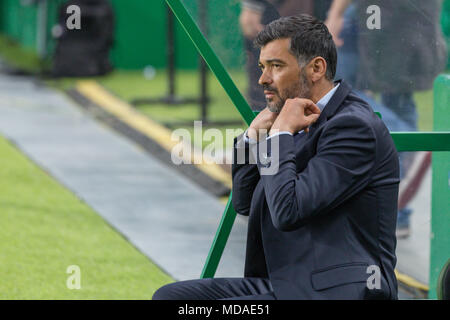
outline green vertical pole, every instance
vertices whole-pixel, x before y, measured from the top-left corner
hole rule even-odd
[[[430,253],[429,295],[429,299],[436,299],[437,295],[436,291],[439,274],[447,261],[450,257],[450,152],[435,152],[432,156],[432,169],[431,230]],[[445,130],[450,131],[450,75],[441,75],[435,80],[434,87],[434,130]],[[447,151],[449,146],[447,140]]]
[[[214,239],[209,253],[201,274],[201,278],[210,278],[214,277],[216,271],[225,247],[230,233],[236,217],[236,213],[232,206],[231,199],[232,201],[232,194],[230,193],[227,204],[220,223]]]

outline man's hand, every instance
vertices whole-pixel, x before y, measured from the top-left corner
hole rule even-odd
[[[290,132],[294,134],[302,130],[309,131],[308,127],[315,122],[316,122],[319,117],[321,112],[318,106],[308,99],[295,98],[293,99],[287,99],[281,111],[272,126],[269,135],[275,134],[277,132],[286,131]]]
[[[248,8],[243,8],[240,15],[239,20],[242,31],[245,37],[251,39],[255,38],[258,33],[265,27],[261,24],[261,19],[262,15],[261,12],[256,11]]]
[[[268,133],[279,114],[270,111],[267,107],[261,111],[255,118],[252,122],[247,132],[249,138],[258,141],[265,135]]]

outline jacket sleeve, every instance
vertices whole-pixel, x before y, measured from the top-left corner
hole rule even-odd
[[[269,209],[274,226],[281,231],[289,231],[294,230],[307,223],[310,218],[320,214],[325,214],[363,189],[369,182],[375,165],[376,143],[375,134],[371,126],[362,119],[355,116],[345,115],[330,120],[326,125],[317,142],[317,152],[309,161],[307,167],[301,172],[296,172],[296,153],[293,136],[283,135],[279,137],[279,162],[278,171],[274,174],[261,176]],[[275,151],[272,146],[272,158]],[[258,163],[259,170],[263,169]]]
[[[260,179],[260,177],[256,163],[250,159],[252,159],[250,150],[252,146],[248,143],[244,141],[243,134],[234,139],[232,172],[232,203],[236,213],[248,216],[249,214],[252,197],[257,184]]]

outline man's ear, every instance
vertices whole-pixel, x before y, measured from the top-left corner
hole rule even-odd
[[[326,60],[322,57],[319,56],[312,59],[309,64],[311,73],[311,81],[314,83],[325,77],[327,68],[327,64]]]

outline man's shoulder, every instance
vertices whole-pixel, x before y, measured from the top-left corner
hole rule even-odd
[[[350,91],[342,103],[341,107],[337,111],[332,118],[329,119],[328,125],[332,125],[337,122],[341,123],[356,124],[369,127],[376,131],[387,129],[383,122],[380,118],[374,111],[368,102],[367,102],[357,95],[354,91]]]
[[[369,104],[355,93],[351,91],[344,100],[333,117],[329,118],[325,125],[321,134],[325,139],[334,139],[338,137],[358,141],[361,143],[373,143],[381,148],[394,149],[395,145],[388,129],[381,118],[377,115]]]

